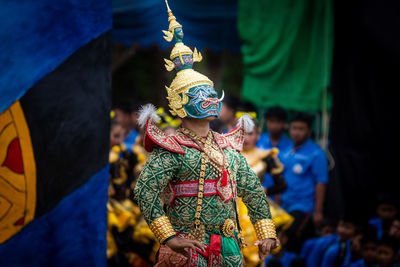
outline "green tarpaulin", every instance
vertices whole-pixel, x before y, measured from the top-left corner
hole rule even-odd
[[[239,33],[242,40],[242,47],[244,71],[244,77],[242,93],[243,99],[252,102],[258,106],[266,108],[275,105],[280,105],[288,109],[293,109],[307,111],[326,109],[323,99],[327,100],[327,107],[330,103],[329,97],[324,97],[329,81],[331,68],[333,19],[331,0],[239,0]]]

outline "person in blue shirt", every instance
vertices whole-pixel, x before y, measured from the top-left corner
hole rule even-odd
[[[313,226],[319,227],[323,219],[323,204],[325,196],[325,190],[328,179],[328,161],[325,152],[315,143],[310,138],[312,131],[312,117],[305,113],[296,113],[290,122],[289,132],[294,144],[288,150],[281,152],[281,160],[284,166],[284,176],[287,183],[287,189],[281,195],[281,206],[293,216],[295,220],[290,228],[290,235],[293,235],[301,243],[296,246],[298,250],[300,244],[308,237],[313,235]]]
[[[301,250],[300,257],[307,261],[317,242],[319,238],[319,237],[313,237],[315,238],[310,238],[305,241],[302,246]],[[324,220],[321,226],[320,237],[332,235],[336,232],[336,224],[331,220],[324,219]]]
[[[315,243],[314,247],[306,261],[307,266],[311,267],[326,266],[321,263],[323,262],[325,253],[333,246],[336,244],[339,244],[334,251],[330,252],[330,256],[329,261],[333,253],[339,251],[336,249],[342,248],[340,242],[345,244],[348,240],[354,236],[356,228],[354,223],[352,219],[347,218],[343,217],[339,222],[336,229],[336,233],[328,236],[320,237]]]
[[[359,259],[363,257],[363,263],[367,266],[372,266],[376,260],[376,252],[374,251],[376,248],[376,232],[375,228],[369,225],[365,227],[357,227],[357,230],[354,232],[355,225],[350,222],[347,222],[347,226],[343,223],[343,225],[337,229],[340,241],[332,245],[324,253],[321,266],[328,267],[340,267],[338,266],[346,267],[356,262],[361,263]]]
[[[391,195],[387,194],[382,194],[378,196],[378,204],[376,210],[378,217],[370,219],[368,223],[376,228],[377,232],[377,239],[381,239],[385,233],[388,233],[390,227],[398,212],[395,199]]]
[[[257,147],[261,149],[270,149],[275,147],[279,149],[280,151],[284,151],[290,147],[291,147],[293,143],[288,136],[285,135],[285,131],[287,128],[287,113],[282,107],[276,106],[268,109],[265,116],[266,122],[267,132],[261,134],[258,142],[257,143]]]
[[[290,148],[293,144],[291,140],[285,133],[287,126],[287,118],[288,116],[286,110],[278,106],[276,106],[268,109],[265,116],[267,132],[261,134],[258,141],[256,145],[259,149],[269,150],[276,147],[281,153],[286,150]],[[263,180],[263,187],[266,188],[273,186],[274,182],[270,174],[266,174]],[[270,196],[271,198],[275,200],[275,196]],[[278,154],[278,158],[280,158],[280,154]]]
[[[321,266],[328,267],[342,266],[346,266],[350,263],[352,254],[351,253],[351,241],[350,239],[346,241],[341,241],[337,243],[334,244],[328,248],[324,255]]]
[[[132,148],[135,143],[138,136],[138,126],[137,122],[139,114],[139,105],[133,104],[118,104],[114,106],[113,110],[115,114],[115,119],[121,124],[125,131],[125,137],[123,143],[129,153],[132,152]]]
[[[126,147],[127,151],[132,152],[132,149],[134,145],[139,134],[137,130],[135,128],[131,128],[128,134],[125,138],[123,142],[123,143]]]

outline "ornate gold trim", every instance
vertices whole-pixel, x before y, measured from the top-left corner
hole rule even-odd
[[[181,43],[176,43],[172,50],[170,54],[170,59],[172,60],[183,55],[193,55],[193,51],[187,46],[184,43],[180,42]],[[183,62],[182,63],[183,65]]]
[[[277,239],[275,227],[275,225],[272,219],[264,219],[256,222],[254,225],[255,230],[258,240],[271,239]]]
[[[197,203],[194,224],[194,228],[189,234],[189,238],[197,240],[201,242],[204,242],[205,238],[205,227],[200,221],[202,209],[203,199],[204,185],[206,173],[205,174],[206,164],[206,156],[203,152],[201,155],[201,167],[199,179],[198,184],[198,190]],[[210,135],[209,133],[207,140],[207,143],[210,139]]]
[[[233,233],[235,228],[235,224],[234,224],[233,220],[229,219],[226,219],[222,227],[222,233],[227,237],[231,237]]]
[[[182,27],[180,23],[176,21],[176,17],[173,14],[168,4],[167,0],[165,0],[165,1],[167,8],[168,16],[168,20],[170,24],[169,25],[169,32],[173,33],[174,29],[180,27]]]
[[[172,236],[176,235],[176,233],[173,228],[167,216],[161,216],[153,221],[149,226],[152,231],[161,244],[162,243],[167,239]]]

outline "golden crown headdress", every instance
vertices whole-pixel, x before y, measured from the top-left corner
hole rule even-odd
[[[178,23],[169,6],[167,0],[165,1],[167,7],[168,15],[169,27],[168,31],[163,30],[165,40],[169,42],[175,37],[175,44],[170,54],[170,60],[164,58],[166,70],[171,71],[175,69],[177,73],[170,86],[166,86],[170,110],[173,115],[177,115],[182,118],[186,117],[187,114],[183,107],[188,102],[188,98],[185,93],[191,88],[198,85],[207,85],[214,86],[212,81],[206,76],[193,70],[192,67],[194,62],[199,62],[202,60],[202,56],[200,52],[199,53],[195,47],[194,52],[182,42],[183,37],[183,32],[178,30],[182,29],[182,25]],[[182,35],[179,35],[179,31]]]

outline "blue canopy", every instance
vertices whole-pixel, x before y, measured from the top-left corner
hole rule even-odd
[[[170,0],[169,5],[177,20],[183,27],[184,35],[184,43],[190,46],[196,46],[199,50],[206,47],[218,52],[224,49],[228,49],[234,52],[239,52],[240,47],[240,43],[237,30],[237,0]],[[113,15],[114,19],[113,32],[113,43],[122,43],[126,46],[130,46],[137,43],[142,46],[147,47],[153,44],[157,44],[162,48],[167,48],[169,44],[162,37],[162,30],[167,30],[169,25],[165,3],[161,0],[147,0],[143,1],[127,0],[113,0]]]

